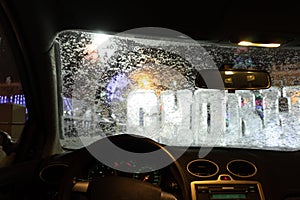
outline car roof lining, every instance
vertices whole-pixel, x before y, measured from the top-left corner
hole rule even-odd
[[[35,0],[31,1],[11,0],[6,2],[9,9],[14,13],[16,22],[18,23],[21,29],[20,31],[26,34],[26,40],[30,41],[30,46],[34,52],[47,51],[50,47],[56,34],[61,31],[69,29],[78,29],[115,32],[127,31],[125,30],[141,27],[160,27],[172,29],[183,33],[195,39],[217,41],[221,42],[236,41],[249,36],[257,40],[266,41],[266,40],[286,42],[296,46],[300,44],[297,38],[300,32],[300,27],[297,25],[300,20],[298,13],[297,6],[268,1],[259,1],[243,2],[235,0],[217,1],[217,0],[201,2],[198,7],[193,3],[175,4],[177,3],[163,5],[154,3],[143,5],[131,4],[127,2],[104,2],[95,0],[91,0],[85,3],[81,1],[61,0],[47,0],[43,1]]]

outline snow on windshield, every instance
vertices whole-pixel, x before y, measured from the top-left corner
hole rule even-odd
[[[211,146],[278,150],[287,151],[298,150],[300,146],[300,107],[299,64],[298,49],[283,49],[245,48],[205,43],[200,43],[202,50],[195,46],[183,42],[123,37],[77,31],[64,31],[58,35],[56,40],[60,50],[61,75],[62,119],[62,133],[60,140],[63,147],[68,148],[80,148],[84,144],[93,142],[101,138],[112,135],[126,133],[141,135],[148,137],[165,144],[179,146]],[[266,90],[250,91],[237,91],[231,94],[224,90],[204,89],[196,88],[194,83],[197,70],[218,66],[225,63],[233,63],[236,68],[254,68],[267,70],[271,73],[272,81],[272,87]],[[178,48],[183,46],[188,55],[198,55],[183,57],[174,52]],[[209,144],[206,139],[214,135],[218,134],[218,139]],[[208,64],[202,60],[211,57],[214,64]],[[164,50],[161,46],[168,46],[169,51]],[[193,63],[201,63],[196,68]],[[101,45],[105,40],[107,45]]]

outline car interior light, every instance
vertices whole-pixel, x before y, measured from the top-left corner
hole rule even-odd
[[[265,43],[267,44],[259,43],[255,43],[246,41],[242,41],[238,43],[238,45],[243,46],[251,46],[260,47],[264,47],[273,48],[280,47],[281,44],[277,43]]]

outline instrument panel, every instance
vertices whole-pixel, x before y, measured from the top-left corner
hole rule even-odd
[[[151,183],[151,184],[159,186],[161,182],[161,171],[159,170],[152,170],[152,166],[138,166],[132,161],[121,161],[119,162],[114,162],[114,164],[113,168],[105,165],[104,164],[99,162],[92,166],[88,171],[87,179],[89,180],[93,180],[93,179],[98,177],[113,176],[119,176],[131,178],[139,180],[143,182]],[[134,173],[122,172],[124,171],[118,170],[119,166],[124,166],[131,169],[130,171],[134,171]]]

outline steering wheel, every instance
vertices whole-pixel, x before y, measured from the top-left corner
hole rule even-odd
[[[188,187],[185,183],[185,176],[181,167],[171,153],[162,145],[150,139],[139,136],[124,134],[112,136],[99,140],[85,148],[80,149],[76,151],[76,157],[85,159],[74,159],[70,165],[71,167],[65,175],[62,181],[59,193],[59,200],[70,200],[72,196],[73,192],[77,192],[86,193],[89,200],[103,199],[118,200],[122,199],[135,200],[176,200],[175,196],[169,193],[162,191],[161,188],[152,184],[140,181],[135,179],[118,176],[113,176],[99,177],[89,181],[77,181],[73,178],[90,163],[95,159],[95,155],[92,155],[91,151],[106,152],[107,156],[110,156],[108,152],[107,145],[109,143],[115,145],[123,150],[135,153],[147,153],[157,151],[162,152],[159,159],[169,160],[172,166],[181,180],[179,186],[182,192],[183,199],[189,199]]]

